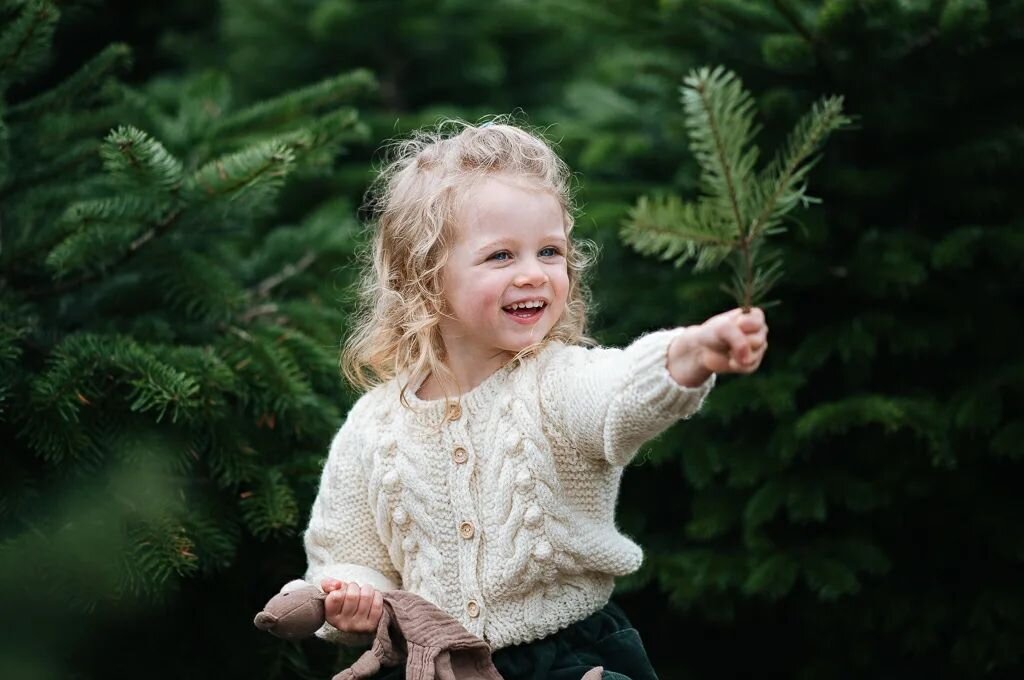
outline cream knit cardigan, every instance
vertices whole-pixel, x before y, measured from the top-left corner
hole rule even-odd
[[[460,405],[447,414],[443,400],[425,401],[415,397],[415,384],[405,394],[412,409],[401,406],[397,379],[380,386],[358,399],[332,443],[303,541],[309,565],[304,579],[318,585],[326,577],[369,584],[380,590],[404,588],[434,603],[496,649],[545,637],[601,609],[611,597],[615,577],[635,572],[642,564],[642,548],[616,528],[614,513],[622,472],[641,446],[676,421],[696,413],[717,379],[713,373],[703,385],[689,389],[676,383],[666,369],[668,344],[683,328],[646,334],[624,349],[586,348],[553,342],[518,366],[511,362],[458,399]],[[369,641],[373,635],[348,635],[325,623],[316,635],[336,643],[357,644]]]

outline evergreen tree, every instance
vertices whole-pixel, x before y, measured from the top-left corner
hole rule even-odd
[[[685,423],[651,447],[649,468],[631,470],[622,502],[649,551],[644,570],[627,587],[655,584],[687,618],[677,619],[696,638],[722,636],[727,642],[678,656],[678,626],[649,644],[657,664],[697,678],[765,673],[811,678],[890,674],[938,677],[1016,677],[1024,667],[1024,602],[1014,576],[1022,567],[1019,521],[1021,361],[1012,354],[981,351],[980,347],[1021,335],[1014,302],[1022,293],[1018,274],[1024,232],[1014,197],[1023,177],[1019,163],[1024,9],[1019,3],[836,2],[669,3],[635,34],[667,63],[685,65],[675,76],[655,65],[610,90],[633,105],[635,129],[649,131],[641,149],[658,149],[673,165],[660,171],[664,188],[694,198],[699,190],[699,167],[680,142],[685,127],[671,95],[679,76],[695,64],[720,61],[741,73],[767,117],[765,145],[782,142],[788,123],[823,92],[842,92],[861,129],[833,140],[814,176],[824,208],[800,211],[781,254],[788,271],[775,293],[783,302],[768,313],[772,348],[757,375],[720,381],[702,418]],[[602,272],[623,283],[621,291],[602,298],[605,313],[628,337],[681,309],[690,324],[725,305],[716,273],[678,275],[618,253]],[[579,132],[582,148],[591,150],[604,141],[597,129]],[[640,158],[615,156],[615,163],[637,162],[638,177],[658,178]],[[636,84],[661,81],[663,94],[636,97]],[[658,513],[640,510],[651,497],[673,499]],[[649,304],[624,282],[643,280]],[[665,473],[678,465],[686,484]]]
[[[345,322],[340,298],[351,273],[336,267],[351,258],[357,225],[352,204],[339,200],[308,205],[306,187],[331,171],[348,143],[365,139],[367,132],[352,104],[376,86],[367,70],[347,72],[247,106],[234,102],[230,80],[215,70],[154,79],[132,88],[120,77],[130,68],[130,50],[117,43],[99,53],[54,87],[32,87],[44,75],[61,10],[47,0],[8,0],[0,9],[0,414],[3,540],[0,544],[0,582],[6,611],[27,622],[5,634],[0,659],[2,677],[64,677],[96,654],[94,672],[180,676],[172,667],[150,669],[123,649],[125,631],[172,611],[184,627],[190,602],[208,596],[187,592],[234,569],[266,600],[282,579],[301,575],[302,560],[283,558],[271,578],[256,583],[254,564],[237,565],[240,552],[285,540],[294,544],[317,481],[325,448],[350,400],[337,376],[337,343]],[[244,626],[251,604],[212,589],[200,614]],[[265,652],[295,656],[294,650],[260,637]],[[225,667],[212,657],[202,673],[219,674]]]

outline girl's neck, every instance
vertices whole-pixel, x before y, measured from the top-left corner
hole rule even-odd
[[[449,362],[448,366],[456,381],[456,386],[449,386],[449,390],[455,390],[448,396],[457,397],[474,389],[509,362],[515,356],[509,352],[503,352],[499,354],[474,361],[463,361]],[[433,400],[445,398],[444,387],[434,374],[430,372],[416,392],[416,396],[422,400]]]

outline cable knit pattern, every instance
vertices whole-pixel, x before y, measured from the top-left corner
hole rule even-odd
[[[599,610],[610,598],[615,578],[638,570],[644,556],[640,547],[616,528],[614,512],[623,470],[642,445],[676,421],[698,412],[717,376],[694,388],[678,386],[666,369],[668,345],[683,328],[646,334],[625,349],[576,347],[554,342],[519,366],[509,364],[460,397],[461,414],[447,421],[443,400],[422,401],[410,390],[405,394],[413,410],[400,405],[398,379],[367,393],[356,403],[333,441],[304,540],[309,565],[305,579],[317,585],[324,576],[370,584],[384,590],[401,587],[437,605],[496,649],[545,637]],[[366,643],[371,636],[343,634],[326,623],[317,636],[344,644]]]

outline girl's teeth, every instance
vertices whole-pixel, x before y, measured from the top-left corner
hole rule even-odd
[[[539,308],[546,304],[541,301],[537,301],[538,302],[518,303],[514,304],[506,307],[506,309],[513,311],[520,309],[529,308]]]

